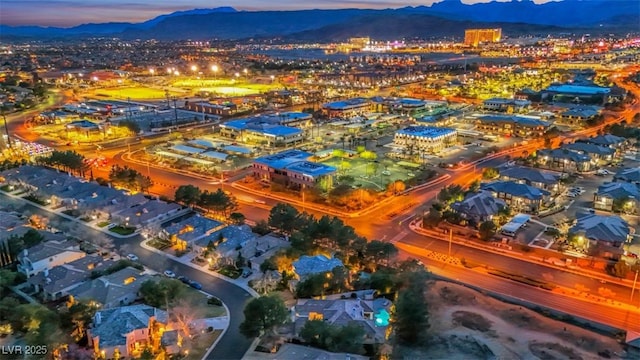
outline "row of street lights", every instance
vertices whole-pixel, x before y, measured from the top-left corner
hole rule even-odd
[[[169,67],[166,74],[179,76],[180,72],[177,68],[173,67]],[[220,67],[214,63],[210,68],[215,78],[220,70]],[[198,70],[198,65],[191,65],[190,70],[195,74]],[[151,76],[156,74],[156,68],[149,68],[148,71]],[[246,68],[242,70],[243,76],[247,76],[249,71]],[[235,72],[234,75],[237,79],[241,75],[239,72]],[[273,75],[272,78],[273,81]]]

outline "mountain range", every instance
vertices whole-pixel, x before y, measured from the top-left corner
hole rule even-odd
[[[352,36],[368,35],[377,39],[396,39],[406,37],[422,37],[461,36],[464,28],[475,27],[503,27],[503,33],[511,36],[535,33],[539,34],[576,31],[587,32],[613,32],[640,31],[640,0],[569,0],[536,4],[531,0],[514,0],[507,2],[493,2],[468,5],[458,0],[444,0],[429,6],[422,6],[380,10],[360,9],[277,11],[238,11],[231,7],[186,10],[160,16],[141,23],[113,23],[85,24],[69,28],[0,25],[0,36],[11,36],[47,38],[59,38],[101,36],[119,37],[125,39],[157,39],[161,40],[206,39],[236,39],[277,37],[282,38],[319,41],[328,40],[337,41]]]

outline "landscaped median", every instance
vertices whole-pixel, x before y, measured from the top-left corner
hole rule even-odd
[[[120,235],[125,236],[133,234],[136,230],[136,228],[131,227],[119,226],[116,226],[109,228],[109,231]]]

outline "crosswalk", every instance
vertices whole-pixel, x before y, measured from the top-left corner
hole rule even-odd
[[[388,241],[391,243],[396,243],[398,242],[408,235],[408,232],[406,231],[402,231]]]

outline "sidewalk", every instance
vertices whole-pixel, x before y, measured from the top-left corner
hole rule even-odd
[[[208,274],[215,277],[233,284],[245,290],[252,296],[256,298],[260,296],[255,290],[248,286],[248,282],[244,279],[233,279],[210,270],[206,266],[200,266],[190,261],[195,257],[188,254],[182,257],[178,257],[155,248],[146,243],[151,240],[145,240],[140,243],[140,246],[147,250],[160,254],[169,258],[175,261],[183,264],[192,268]]]
[[[631,280],[613,278],[610,276],[605,276],[603,273],[587,269],[579,268],[574,269],[566,266],[560,266],[544,261],[544,259],[527,255],[521,252],[488,246],[464,239],[454,235],[452,239],[453,243],[464,246],[505,256],[554,269],[560,270],[582,276],[586,275],[595,279],[604,281],[627,287],[631,286]],[[412,222],[409,226],[414,233],[444,241],[448,241],[448,232],[443,239],[443,233],[427,229],[421,228],[418,224],[420,220]]]

